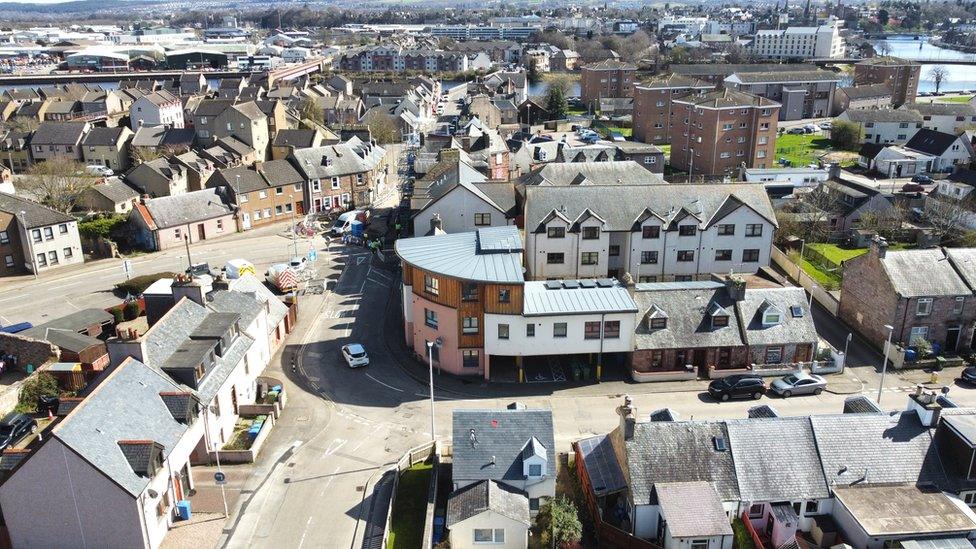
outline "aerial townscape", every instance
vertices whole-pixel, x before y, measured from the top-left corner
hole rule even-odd
[[[14,0],[0,3],[0,549],[332,549],[976,549],[976,2],[957,0],[558,1],[350,0]]]

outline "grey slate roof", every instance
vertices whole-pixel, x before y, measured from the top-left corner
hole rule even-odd
[[[809,70],[801,71],[747,72],[733,74],[738,80],[746,84],[759,83],[795,83],[840,81],[841,77],[836,73],[830,71],[820,70]]]
[[[545,447],[547,459],[545,475],[549,479],[556,474],[556,464],[552,414],[551,410],[527,409],[506,409],[502,410],[454,410],[452,417],[453,461],[453,482],[464,482],[478,480],[524,480],[522,456],[523,447],[534,437]],[[492,456],[496,460],[491,464]]]
[[[281,159],[268,161],[262,164],[260,168],[261,173],[271,186],[275,186],[292,185],[302,183],[304,180],[302,176],[288,160]]]
[[[905,145],[906,148],[937,156],[939,156],[946,152],[949,148],[959,140],[958,136],[925,128],[918,130],[915,134]]]
[[[12,194],[0,193],[0,211],[15,215],[26,228],[30,229],[62,223],[73,222],[74,218],[38,203]],[[23,216],[19,213],[23,211]]]
[[[859,99],[892,96],[891,88],[885,84],[871,84],[865,85],[841,88],[837,91],[842,91],[849,99]]]
[[[491,511],[511,519],[528,525],[532,522],[530,517],[528,499],[525,493],[491,480],[486,480],[461,488],[450,495],[447,506],[446,524],[449,528],[463,521],[478,515],[486,511]]]
[[[744,344],[741,334],[734,301],[730,298],[725,286],[719,283],[714,283],[705,288],[664,286],[661,290],[651,290],[656,284],[642,284],[634,294],[638,309],[635,341],[636,349],[662,349],[740,346]],[[716,303],[729,313],[729,326],[712,328],[708,308]],[[654,306],[667,316],[667,327],[662,329],[651,329],[649,323],[643,321],[645,315],[652,311]]]
[[[736,420],[726,421],[730,445],[734,456],[735,471],[742,501],[775,501],[805,499],[824,499],[830,496],[817,451],[817,445],[809,417],[783,417],[779,418]]]
[[[671,65],[670,68],[674,73],[685,75],[689,74],[696,75],[726,75],[734,73],[751,72],[793,71],[802,70],[814,70],[818,67],[812,64],[791,64],[769,63],[743,64],[679,64]]]
[[[655,493],[670,534],[673,538],[683,538],[721,536],[729,535],[733,533],[728,517],[723,508],[722,503],[712,483],[700,481],[686,482],[658,483],[655,487]]]
[[[525,185],[556,186],[583,185],[666,185],[667,183],[660,174],[651,173],[635,161],[609,161],[588,163],[574,162],[554,162],[546,164],[519,179],[519,183]]]
[[[946,254],[952,264],[956,270],[969,287],[976,290],[976,248],[945,248]]]
[[[845,398],[844,402],[843,413],[848,414],[856,414],[875,413],[879,414],[883,412],[874,401],[864,395],[855,395]]]
[[[126,202],[139,197],[139,193],[127,184],[120,178],[107,178],[104,183],[99,184],[92,187],[92,191],[101,195],[116,204]]]
[[[566,315],[596,313],[636,313],[638,309],[627,288],[616,283],[611,287],[586,287],[568,288],[562,287],[550,289],[545,281],[529,281],[524,284],[523,316]]]
[[[175,305],[143,335],[144,361],[148,364],[158,366],[164,363],[175,351],[178,345],[188,338],[193,331],[203,322],[207,315],[207,310],[189,299],[183,299]]]
[[[919,483],[932,482],[943,485],[946,479],[929,429],[923,426],[915,412],[903,412],[894,414],[848,414],[812,416],[810,419],[827,483],[832,487],[852,484],[907,483]]]
[[[780,107],[779,103],[764,97],[733,90],[725,89],[706,93],[699,95],[689,95],[678,98],[674,100],[675,102],[694,105],[701,108],[715,108],[717,109],[747,107]]]
[[[215,179],[209,184],[214,186],[222,184],[230,187],[235,194],[246,194],[261,190],[266,190],[270,187],[264,177],[257,171],[242,166],[240,167],[226,168],[217,171],[213,176]]]
[[[230,347],[223,352],[223,356],[218,357],[215,367],[206,374],[195,392],[202,402],[208,403],[212,401],[224,383],[233,371],[243,359],[247,351],[254,342],[252,338],[242,332]]]
[[[258,278],[250,276],[245,276],[231,281],[230,286],[231,291],[253,295],[255,299],[263,305],[267,304],[268,314],[268,329],[269,333],[273,333],[276,329],[278,325],[288,313],[288,306],[285,304],[264,285]]]
[[[971,117],[976,116],[976,107],[968,103],[922,103],[913,103],[908,106],[903,108],[909,108],[918,112],[925,116],[966,116]]]
[[[320,147],[313,147],[302,149],[297,149],[292,152],[295,166],[306,179],[313,179],[318,178],[322,179],[364,172],[368,171],[371,167],[354,150],[345,144],[337,144]]]
[[[45,121],[40,124],[31,139],[31,145],[76,145],[80,143],[88,124],[81,122],[61,122]]]
[[[680,422],[637,422],[632,440],[624,442],[618,438],[613,439],[615,444],[625,446],[631,493],[635,504],[650,504],[653,485],[660,483],[698,481],[712,482],[722,501],[740,501],[739,488],[736,481],[736,472],[732,452],[717,450],[715,444],[716,437],[728,441],[730,436],[723,422],[685,421]],[[613,433],[614,438],[619,436],[619,430]]]
[[[916,111],[900,109],[861,109],[859,110],[849,110],[845,111],[845,115],[850,121],[863,124],[866,123],[889,123],[912,122],[919,123],[923,122],[923,118],[921,114]]]
[[[232,214],[233,210],[224,200],[218,189],[209,188],[178,195],[159,197],[146,200],[145,204],[158,228],[162,229],[215,218]]]
[[[159,393],[180,390],[179,386],[157,368],[129,359],[114,370],[89,394],[85,400],[52,429],[52,435],[117,484],[132,497],[138,497],[147,487],[150,479],[136,473],[118,444],[125,440],[149,440],[161,445],[165,456],[172,451],[186,432],[187,426],[174,419]]]
[[[770,345],[796,343],[809,343],[814,344],[819,340],[814,324],[812,314],[808,307],[804,289],[796,287],[746,289],[744,299],[735,303],[745,328],[745,338],[748,345]],[[769,307],[773,307],[781,313],[781,323],[771,326],[763,326],[762,319],[763,311]],[[795,306],[802,309],[802,317],[794,317],[790,309]]]
[[[735,207],[744,206],[755,210],[759,215],[775,224],[775,215],[769,198],[762,184],[715,184],[709,185],[607,185],[587,187],[581,186],[526,186],[525,191],[525,231],[530,232],[545,232],[542,221],[554,211],[559,211],[571,221],[576,219],[587,209],[607,222],[602,230],[617,231],[630,231],[638,229],[637,220],[648,208],[655,214],[667,220],[684,208],[696,212],[700,211],[701,227],[706,227],[720,220],[719,212],[730,212],[730,204],[726,204],[731,195],[736,201]]]
[[[516,195],[514,185],[509,182],[486,182],[474,183],[471,184],[486,196],[503,211],[510,214],[514,214],[516,207]]]
[[[513,225],[478,229],[471,232],[399,239],[395,243],[395,252],[405,262],[427,272],[463,279],[486,282],[519,283],[524,281],[522,263],[523,246],[518,228]]]
[[[82,141],[82,145],[87,146],[112,146],[116,145],[126,128],[122,125],[117,127],[94,127],[86,134]]]
[[[888,251],[880,261],[895,291],[904,297],[969,295],[971,291],[953,268],[939,249],[914,249],[912,250]]]
[[[272,144],[274,146],[289,146],[297,148],[307,148],[312,146],[317,132],[316,130],[294,129],[282,129],[277,132]]]
[[[208,307],[219,313],[235,313],[242,330],[249,326],[260,314],[264,307],[262,303],[252,294],[234,291],[224,291],[222,290],[213,292],[208,295]]]

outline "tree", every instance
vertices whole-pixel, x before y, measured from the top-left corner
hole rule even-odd
[[[888,25],[889,19],[889,13],[887,9],[878,9],[877,16],[877,22],[882,26]]]
[[[948,76],[948,69],[943,65],[934,65],[929,72],[929,78],[935,85],[936,89],[936,93],[939,93],[941,85]]]
[[[569,548],[578,546],[582,536],[582,525],[579,519],[577,508],[573,501],[563,494],[544,504],[537,515],[537,525],[541,547]]]
[[[891,45],[885,40],[875,45],[874,48],[879,56],[889,56],[891,52]]]
[[[954,239],[964,220],[973,215],[966,201],[942,196],[936,198],[930,195],[926,200],[924,210],[926,219],[932,227],[934,234],[940,241]]]
[[[906,217],[906,213],[904,209],[900,207],[895,207],[888,210],[880,211],[873,211],[865,212],[861,217],[859,223],[859,228],[871,231],[887,238],[891,238],[896,235]]]
[[[65,213],[70,213],[83,193],[94,186],[98,179],[86,172],[84,165],[74,160],[60,157],[56,157],[49,160],[33,165],[23,177],[19,186],[24,193],[38,201],[58,211]]]
[[[369,121],[367,125],[370,130],[371,137],[381,144],[396,143],[400,141],[401,135],[392,116],[385,113],[376,113]]]
[[[39,125],[39,121],[35,118],[23,116],[14,116],[4,124],[9,131],[26,132],[31,132],[37,129]]]
[[[835,148],[846,150],[856,150],[860,145],[864,134],[862,126],[852,122],[840,120],[835,120],[830,130],[831,142]]]
[[[300,104],[299,110],[301,118],[310,120],[320,125],[324,125],[326,122],[325,111],[318,102],[316,102],[314,98],[308,98]]]
[[[538,66],[538,62],[536,58],[531,58],[529,64],[526,74],[526,77],[530,83],[534,84],[538,82],[540,78],[540,72]]]
[[[21,413],[32,413],[37,412],[38,398],[42,396],[59,396],[60,390],[57,380],[52,374],[42,371],[33,376],[26,379],[21,388],[18,398],[18,403],[15,410]],[[24,363],[23,367],[28,366]]]
[[[568,110],[568,105],[565,96],[565,92],[561,86],[550,84],[547,91],[546,108],[551,119],[556,120],[560,120],[565,118]]]

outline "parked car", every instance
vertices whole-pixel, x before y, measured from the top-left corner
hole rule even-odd
[[[789,134],[797,135],[801,135],[807,133],[802,127],[793,127],[795,128],[791,128],[786,132]]]
[[[29,433],[35,433],[37,430],[37,424],[36,420],[24,414],[20,413],[10,412],[0,420],[0,452],[12,446]]]
[[[832,122],[828,121],[826,121],[819,124],[819,125],[822,130],[828,130],[832,129]]]
[[[815,124],[807,124],[803,126],[804,132],[808,134],[813,133],[820,131],[821,127]]]
[[[300,272],[304,270],[307,266],[308,261],[306,256],[296,256],[291,259],[288,266],[296,272]]]
[[[930,184],[935,181],[929,176],[921,174],[917,174],[912,177],[911,181],[914,183],[926,184]]]
[[[976,366],[969,366],[963,370],[960,376],[959,380],[968,384],[976,386]]]
[[[86,170],[90,175],[101,176],[106,177],[114,175],[114,171],[110,168],[104,166],[98,165],[86,165]]]
[[[342,346],[341,351],[342,357],[350,368],[357,368],[363,366],[367,366],[369,363],[368,355],[364,347],[361,344],[355,343]]]
[[[818,395],[822,393],[827,383],[823,377],[816,374],[798,373],[796,374],[790,374],[774,381],[769,387],[772,392],[785,398],[795,395],[813,394]]]
[[[727,401],[731,399],[744,399],[748,398],[757,399],[761,398],[767,391],[767,387],[761,377],[755,375],[745,374],[739,374],[712,381],[708,387],[708,392],[711,397],[717,400],[723,401]]]

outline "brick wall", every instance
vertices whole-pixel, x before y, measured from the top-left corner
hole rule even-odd
[[[60,355],[59,349],[51,343],[14,334],[0,333],[0,352],[17,357],[17,364],[20,369],[25,369],[28,364],[38,367],[49,362],[57,361]]]

